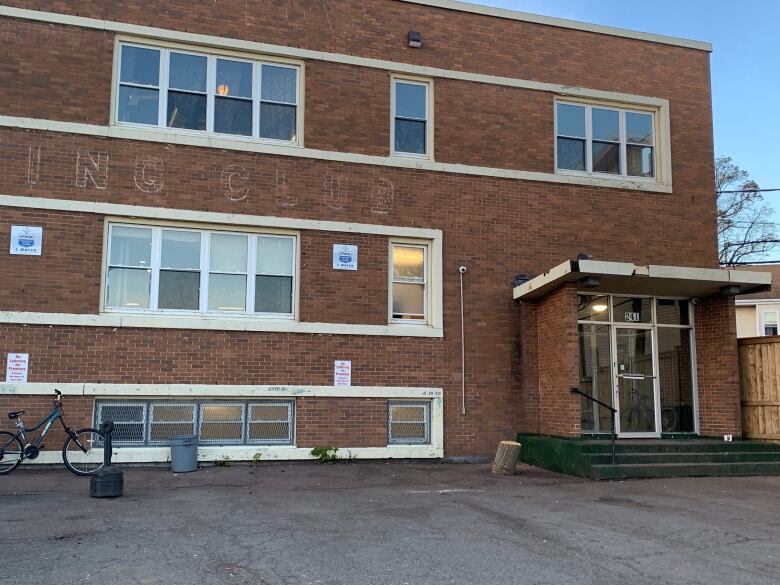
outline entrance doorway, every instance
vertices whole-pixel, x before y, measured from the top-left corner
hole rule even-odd
[[[580,353],[580,389],[587,394],[617,408],[616,430],[621,438],[647,438],[660,437],[662,433],[696,433],[694,346],[690,303],[686,300],[597,294],[580,294],[578,313]],[[583,397],[582,402],[582,433],[611,433],[611,411]]]

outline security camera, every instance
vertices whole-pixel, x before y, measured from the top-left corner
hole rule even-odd
[[[458,270],[462,274],[466,273],[468,269],[467,268],[466,266],[460,266]]]
[[[696,297],[692,297],[694,298],[691,298],[691,304],[695,305],[699,304],[700,300],[700,299]]]

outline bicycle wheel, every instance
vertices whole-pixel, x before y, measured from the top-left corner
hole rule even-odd
[[[0,475],[9,473],[18,467],[23,458],[23,446],[19,438],[11,433],[3,431],[0,434]]]
[[[88,476],[93,474],[103,467],[103,435],[98,429],[86,428],[77,431],[66,439],[62,451],[63,462],[70,471],[79,476]]]

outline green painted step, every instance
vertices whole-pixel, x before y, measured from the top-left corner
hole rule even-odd
[[[635,464],[678,463],[722,463],[745,462],[780,462],[780,451],[730,451],[726,452],[681,452],[659,453],[616,453],[616,464]],[[591,465],[611,464],[611,454],[607,453],[587,454]]]
[[[763,475],[780,475],[780,461],[775,462],[706,463],[693,464],[689,463],[677,463],[630,465],[593,465],[589,476],[593,479],[604,480],[651,478],[687,477],[706,476],[740,476]]]
[[[709,453],[720,452],[776,452],[780,450],[780,445],[776,444],[750,441],[739,441],[729,442],[713,440],[702,439],[698,440],[618,440],[615,444],[616,453],[682,453],[705,452]],[[606,453],[611,452],[611,445],[609,441],[576,441],[580,446],[581,451],[585,453]]]

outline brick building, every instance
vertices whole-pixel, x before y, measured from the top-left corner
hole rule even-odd
[[[28,354],[25,376],[0,384],[0,409],[25,408],[31,420],[45,415],[55,386],[65,392],[65,411],[73,426],[90,426],[110,417],[117,423],[118,461],[165,461],[167,437],[177,432],[201,435],[201,458],[306,459],[313,446],[335,446],[352,457],[471,457],[491,454],[498,441],[526,432],[568,437],[604,432],[608,413],[569,391],[574,386],[618,406],[621,437],[658,437],[661,433],[740,434],[734,295],[766,287],[765,275],[717,270],[709,50],[703,43],[438,0],[282,0],[171,0],[158,8],[139,0],[69,2],[16,0],[0,5],[0,267],[0,356]]]

